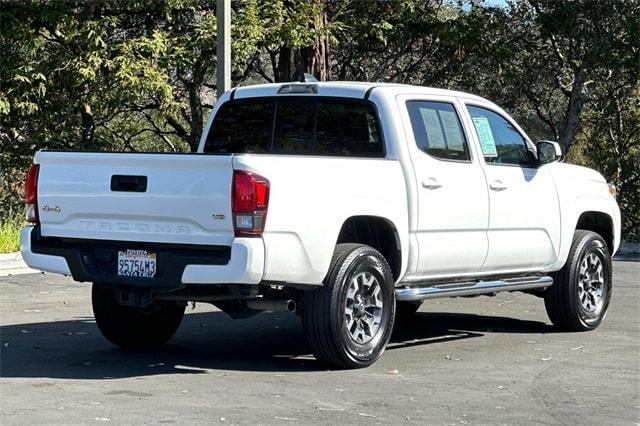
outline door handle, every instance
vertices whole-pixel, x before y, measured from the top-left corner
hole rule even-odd
[[[508,188],[508,186],[498,179],[496,179],[489,184],[490,189],[494,190],[495,191],[502,191]]]
[[[112,175],[111,179],[110,186],[111,191],[134,192],[147,192],[147,176],[121,175]]]
[[[433,177],[430,177],[426,179],[428,180],[422,182],[422,186],[427,189],[437,189],[441,187],[443,187],[442,186],[441,182],[440,184],[437,179]]]

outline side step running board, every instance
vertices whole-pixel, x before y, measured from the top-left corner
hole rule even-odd
[[[401,301],[415,301],[434,298],[481,295],[507,291],[520,291],[546,288],[553,284],[553,279],[548,276],[534,276],[530,277],[524,277],[510,278],[488,281],[479,281],[452,283],[443,283],[426,286],[414,286],[400,287],[396,289],[396,300]]]

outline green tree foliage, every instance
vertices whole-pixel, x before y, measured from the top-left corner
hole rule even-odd
[[[625,87],[612,87],[607,92],[609,96],[599,96],[597,102],[584,113],[584,123],[576,139],[576,156],[580,156],[580,163],[598,169],[617,186],[619,204],[621,208],[624,236],[631,241],[640,241],[640,217],[638,213],[640,206],[640,83],[630,90]]]
[[[501,7],[483,5],[483,1],[417,0],[239,0],[232,2],[232,79],[235,84],[296,80],[306,71],[325,81],[329,79],[399,82],[464,90],[490,98],[516,116],[532,137],[558,139],[569,151],[570,160],[595,167],[619,186],[626,234],[639,239],[638,152],[638,84],[640,68],[640,0],[509,0]],[[0,179],[0,216],[19,208],[18,194],[23,172],[36,149],[163,151],[195,151],[208,115],[215,101],[216,35],[215,1],[209,0],[95,0],[14,0],[0,2]]]

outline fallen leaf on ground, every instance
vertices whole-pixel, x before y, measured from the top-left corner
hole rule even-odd
[[[388,370],[388,374],[396,375],[399,374],[399,370],[395,368]]]
[[[359,416],[371,418],[377,418],[376,416],[364,413],[358,413]]]

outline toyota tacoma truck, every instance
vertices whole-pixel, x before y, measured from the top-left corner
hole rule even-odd
[[[594,330],[604,318],[612,295],[612,255],[620,244],[620,214],[613,187],[594,170],[562,163],[560,145],[546,140],[534,144],[507,113],[487,100],[465,93],[405,85],[345,82],[299,82],[234,88],[220,97],[205,128],[197,154],[65,152],[39,151],[27,175],[25,194],[27,225],[21,232],[21,255],[31,268],[72,276],[77,281],[92,283],[92,302],[97,326],[107,340],[122,348],[155,348],[167,342],[177,330],[188,302],[209,302],[234,318],[245,318],[261,311],[296,311],[300,316],[311,350],[318,360],[339,368],[367,367],[381,356],[389,340],[396,317],[409,318],[424,300],[443,297],[490,295],[505,291],[521,291],[543,298],[550,321],[559,329],[573,331]]]

